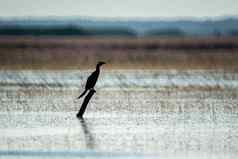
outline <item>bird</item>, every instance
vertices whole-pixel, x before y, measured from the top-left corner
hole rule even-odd
[[[88,90],[94,90],[95,92],[94,87],[95,86],[99,76],[100,72],[100,67],[105,64],[107,63],[100,61],[96,66],[96,70],[89,76],[86,83],[84,92],[76,99],[78,99],[82,97],[86,94]]]

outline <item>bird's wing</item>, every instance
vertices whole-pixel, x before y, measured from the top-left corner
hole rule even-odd
[[[97,74],[95,70],[88,78],[86,84],[85,88],[89,89],[90,87],[91,89],[91,85],[95,85],[92,83],[95,83],[97,79],[94,78],[98,75],[95,74]]]

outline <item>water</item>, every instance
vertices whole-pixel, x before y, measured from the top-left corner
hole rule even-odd
[[[150,89],[160,89],[166,87],[174,87],[178,86],[182,87],[193,86],[207,86],[213,87],[217,86],[229,88],[238,88],[238,72],[228,72],[221,70],[192,70],[188,71],[166,70],[113,70],[111,71],[103,71],[100,76],[102,80],[97,83],[97,88],[105,90],[106,89],[134,89],[138,88],[143,89],[147,88]],[[35,71],[25,70],[21,71],[1,70],[0,73],[0,84],[5,86],[9,85],[22,86],[29,87],[29,86],[50,88],[65,87],[68,89],[79,89],[86,80],[89,75],[92,71],[74,71],[70,70],[60,71],[49,71],[33,70]]]
[[[9,113],[1,113],[1,142],[0,146],[1,150],[11,150],[36,152],[43,151],[50,151],[55,153],[64,150],[65,154],[75,152],[98,152],[118,154],[125,154],[162,155],[187,157],[189,156],[194,158],[198,155],[204,155],[204,158],[211,158],[208,156],[215,156],[215,158],[231,158],[237,155],[238,150],[237,145],[238,139],[238,135],[237,115],[227,114],[216,114],[216,118],[206,113],[195,112],[190,114],[184,113],[158,113],[154,114],[144,113],[125,113],[121,114],[117,113],[97,113],[89,112],[85,115],[85,119],[81,121],[75,117],[75,112],[39,112],[22,113],[16,112]]]
[[[90,102],[87,109],[83,120],[79,120],[75,116],[83,99],[75,100],[83,87],[82,83],[89,72],[71,71],[1,71],[1,85],[0,98],[1,102],[0,113],[0,158],[100,158],[198,158],[221,158],[234,159],[238,154],[238,105],[237,76],[236,72],[210,71],[168,71],[162,70],[146,71],[114,71],[104,72],[100,78],[97,87],[97,91]],[[163,85],[162,79],[166,79]],[[196,79],[195,81],[188,79]]]

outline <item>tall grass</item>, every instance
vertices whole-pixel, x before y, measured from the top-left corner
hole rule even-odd
[[[106,67],[108,69],[174,69],[228,69],[237,70],[238,66],[238,38],[232,38],[163,38],[159,39],[153,38],[88,38],[66,37],[0,37],[0,69],[85,69],[94,68],[97,62],[102,60],[108,63]]]

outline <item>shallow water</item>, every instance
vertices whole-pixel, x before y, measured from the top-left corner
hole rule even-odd
[[[26,151],[31,152],[39,152],[39,155],[42,155],[41,151],[48,151],[56,153],[63,150],[70,158],[73,152],[93,152],[114,153],[116,158],[118,154],[133,154],[142,156],[151,155],[171,156],[191,157],[195,158],[199,155],[203,155],[205,159],[213,156],[216,158],[232,158],[237,155],[238,151],[238,123],[237,114],[216,114],[215,120],[212,114],[196,112],[188,114],[183,112],[181,113],[158,113],[154,114],[144,113],[126,113],[120,114],[120,112],[108,113],[97,112],[99,113],[89,112],[87,113],[84,120],[80,120],[75,117],[75,112],[29,112],[25,113],[13,112],[0,113],[1,121],[1,138],[0,146],[1,150],[16,150],[22,152]]]
[[[211,87],[218,86],[224,88],[238,88],[238,72],[229,72],[221,70],[189,70],[185,71],[169,70],[112,70],[110,71],[101,71],[100,79],[97,84],[97,89],[111,89],[115,90],[122,89],[134,89],[138,88],[145,89],[161,89],[165,87],[176,87],[197,86],[207,86]],[[9,85],[29,87],[30,86],[36,87],[51,88],[58,88],[77,89],[80,87],[82,87],[88,76],[93,70],[85,71],[81,71],[69,70],[59,71],[23,70],[16,71],[8,70],[0,70],[0,84],[3,86],[9,86]]]
[[[1,102],[0,113],[0,158],[79,158],[183,158],[221,158],[234,159],[238,154],[238,93],[236,85],[237,79],[236,73],[208,72],[197,71],[185,74],[176,72],[182,76],[197,79],[197,76],[204,76],[208,81],[212,81],[216,79],[221,82],[222,89],[201,90],[196,87],[187,90],[179,89],[180,83],[173,77],[174,81],[174,85],[168,82],[168,87],[161,88],[161,83],[146,82],[147,77],[152,79],[155,74],[146,71],[144,78],[141,72],[130,75],[130,71],[122,72],[118,74],[129,74],[118,78],[112,74],[102,76],[98,84],[98,88],[96,93],[91,100],[85,113],[84,120],[80,120],[75,116],[83,99],[75,100],[80,93],[76,86],[82,89],[82,86],[74,84],[76,81],[78,72],[72,73],[71,75],[75,82],[71,83],[65,84],[71,78],[65,77],[67,80],[60,81],[58,75],[69,75],[71,71],[63,72],[40,72],[41,76],[33,80],[31,75],[24,76],[20,73],[21,78],[16,78],[20,72],[9,71],[7,76],[1,71],[2,76],[0,98]],[[127,85],[120,83],[131,83],[128,76],[138,79],[142,84],[128,88]],[[106,82],[111,78],[105,76],[112,76],[119,81],[114,88]],[[163,74],[167,77],[168,73],[164,71],[156,71],[161,73],[155,78],[160,78]],[[207,87],[209,82],[205,82],[201,81],[200,83],[203,87]],[[236,81],[232,84],[225,84],[220,81]],[[83,79],[79,78],[79,85]],[[48,84],[56,82],[54,86]],[[110,78],[104,81],[103,77]],[[198,84],[194,81],[193,85]],[[175,74],[172,70],[170,73]],[[53,80],[48,81],[48,78]]]

